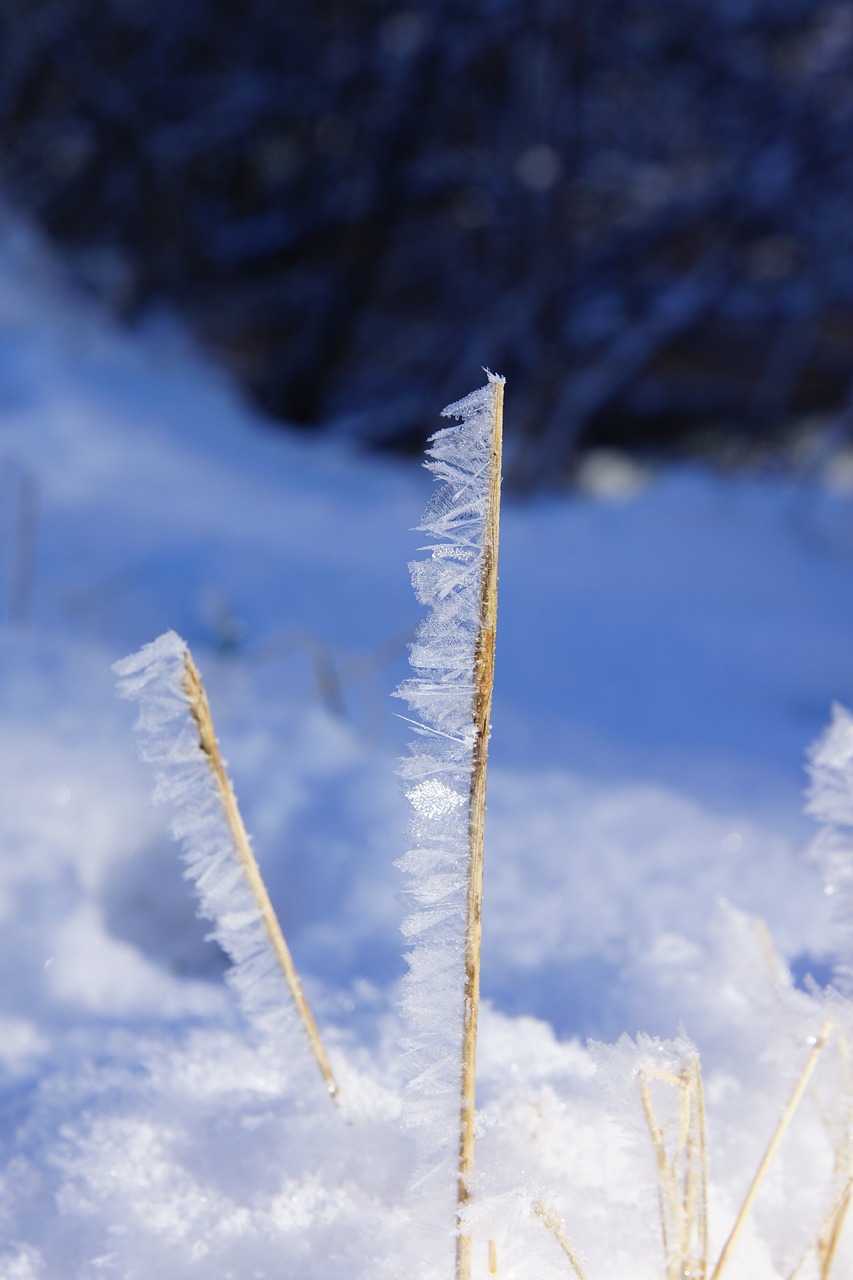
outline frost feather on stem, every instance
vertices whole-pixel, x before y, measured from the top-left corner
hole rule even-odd
[[[460,1212],[467,1197],[473,1150],[473,1080],[479,988],[479,946],[485,770],[493,664],[503,379],[489,373],[487,385],[443,410],[443,416],[460,419],[459,425],[440,430],[431,438],[426,465],[440,483],[418,528],[429,536],[428,557],[409,566],[417,599],[431,610],[418,629],[410,654],[414,675],[396,691],[412,709],[417,736],[400,768],[414,812],[410,830],[413,846],[399,865],[408,877],[405,893],[414,906],[402,929],[413,942],[403,994],[410,1072],[406,1116],[440,1185],[450,1188],[455,1173]],[[467,1276],[467,1265],[457,1252],[457,1276]],[[455,1145],[460,1155],[454,1171],[450,1161]],[[462,1230],[458,1248],[464,1254],[468,1246]]]
[[[213,922],[212,936],[234,962],[227,975],[249,1019],[264,1032],[285,1037],[296,1062],[309,1058],[304,1049],[309,1047],[329,1093],[335,1098],[338,1090],[326,1053],[256,862],[219,749],[203,684],[186,643],[172,630],[114,666],[120,695],[141,704],[136,724],[140,756],[153,767],[155,777],[154,802],[168,802],[172,809],[171,831],[181,845],[186,877],[194,883],[199,901],[199,914]]]

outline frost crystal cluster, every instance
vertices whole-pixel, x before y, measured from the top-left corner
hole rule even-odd
[[[474,718],[475,669],[484,567],[484,532],[489,513],[491,447],[496,395],[504,381],[490,373],[487,385],[443,410],[443,416],[460,419],[460,424],[440,430],[431,438],[426,465],[441,483],[418,526],[432,541],[424,548],[430,555],[410,566],[416,596],[429,610],[410,649],[414,675],[396,691],[409,704],[417,734],[400,768],[414,812],[410,830],[413,846],[399,864],[408,877],[405,893],[413,908],[402,927],[411,944],[403,1002],[408,1032],[405,1044],[411,1065],[407,1120],[419,1138],[425,1155],[455,1145],[458,1128],[465,958],[466,897],[471,783],[476,733]]]

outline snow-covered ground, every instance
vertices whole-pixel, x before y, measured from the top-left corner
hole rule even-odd
[[[388,696],[406,673],[406,646],[420,615],[406,574],[432,481],[419,468],[271,428],[248,410],[227,382],[166,319],[133,338],[119,333],[66,287],[35,238],[5,213],[0,220],[0,1056],[0,1280],[451,1277],[454,1242],[432,1189],[419,1187],[419,1150],[399,1125],[402,1070],[396,1003],[403,963],[397,858],[405,851],[408,815],[395,769],[409,734]],[[540,1280],[575,1274],[550,1224],[561,1220],[590,1280],[664,1278],[656,1157],[639,1097],[646,1078],[660,1113],[676,1114],[674,1076],[700,1051],[706,1090],[711,1261],[716,1259],[786,1100],[827,1015],[851,1021],[845,1000],[822,992],[836,959],[837,921],[810,844],[818,828],[802,815],[805,750],[827,724],[833,699],[853,704],[853,504],[838,458],[803,479],[713,476],[693,467],[640,476],[610,495],[505,501],[485,889],[478,1193],[472,1206],[475,1275]],[[220,738],[272,897],[342,1081],[339,1111],[284,1044],[258,1035],[242,1020],[181,871],[164,810],[149,804],[151,780],[135,753],[132,709],[115,698],[111,664],[170,627],[183,634],[204,674]],[[724,1272],[725,1280],[789,1276],[844,1185],[849,1098],[836,1031]],[[853,1225],[834,1258],[833,1280],[853,1274]],[[827,1276],[811,1258],[800,1276]]]

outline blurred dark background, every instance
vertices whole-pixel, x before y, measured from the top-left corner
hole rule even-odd
[[[793,457],[790,441],[815,432],[844,440],[853,414],[853,4],[802,0],[434,0],[401,7],[389,0],[0,0],[0,181],[13,202],[49,231],[76,275],[129,321],[164,303],[177,309],[271,415],[307,427],[332,427],[382,447],[419,449],[442,404],[477,385],[479,364],[488,364],[512,380],[510,467],[517,483],[532,486],[570,475],[580,451],[592,446],[711,457],[725,465]]]

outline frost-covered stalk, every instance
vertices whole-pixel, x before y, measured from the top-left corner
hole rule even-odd
[[[554,1209],[540,1200],[531,1203],[532,1211],[544,1224],[551,1232],[562,1250],[579,1280],[587,1280],[583,1267],[567,1235],[562,1221]]]
[[[777,1155],[779,1148],[804,1097],[819,1060],[825,1049],[835,1028],[831,1021],[826,1021],[815,1040],[791,1095],[745,1196],[743,1203],[709,1280],[720,1280],[765,1178]],[[822,1279],[828,1276],[828,1270],[824,1270]]]
[[[660,1216],[668,1280],[681,1280],[685,1277],[705,1278],[707,1271],[707,1166],[704,1100],[701,1074],[698,1057],[691,1055],[678,1071],[659,1066],[645,1068],[639,1072],[640,1095],[655,1154],[658,1171]],[[660,1119],[652,1095],[652,1083],[675,1091],[677,1120],[669,1123]],[[667,1129],[674,1129],[677,1136],[675,1143],[667,1142]]]
[[[410,654],[416,675],[398,690],[417,715],[418,737],[401,769],[415,784],[407,793],[416,812],[412,827],[416,846],[400,864],[412,874],[408,891],[418,908],[404,923],[404,932],[418,941],[409,958],[404,1002],[410,1030],[408,1045],[417,1065],[411,1084],[409,1115],[427,1153],[436,1153],[452,1139],[454,1111],[458,1116],[457,1204],[458,1208],[456,1274],[462,1280],[471,1274],[471,1241],[460,1216],[470,1193],[473,1163],[476,1049],[479,994],[486,769],[494,667],[503,393],[505,379],[489,374],[486,386],[443,410],[443,416],[459,418],[462,424],[439,431],[431,439],[427,466],[443,484],[434,496],[419,528],[438,541],[428,547],[431,557],[410,566],[417,596],[432,610],[421,625]]]
[[[339,1093],[320,1035],[256,862],[232,786],[221,757],[204,686],[188,647],[175,632],[170,632],[114,666],[121,696],[139,701],[140,754],[155,767],[155,800],[172,802],[172,832],[182,843],[187,877],[196,884],[201,914],[214,923],[213,935],[234,962],[228,975],[249,1017],[269,1030],[279,1030],[293,1019],[280,986],[282,976],[324,1083],[333,1098]]]
[[[479,1000],[487,759],[493,686],[497,609],[497,582],[502,444],[503,379],[489,382],[492,392],[489,419],[490,435],[485,494],[480,574],[479,615],[474,664],[473,695],[474,736],[469,811],[469,853],[465,942],[465,989],[462,1053],[458,1201],[461,1207],[470,1195],[470,1176],[473,1171],[477,1027]],[[468,1280],[471,1268],[471,1236],[460,1231],[457,1240],[457,1280]]]

